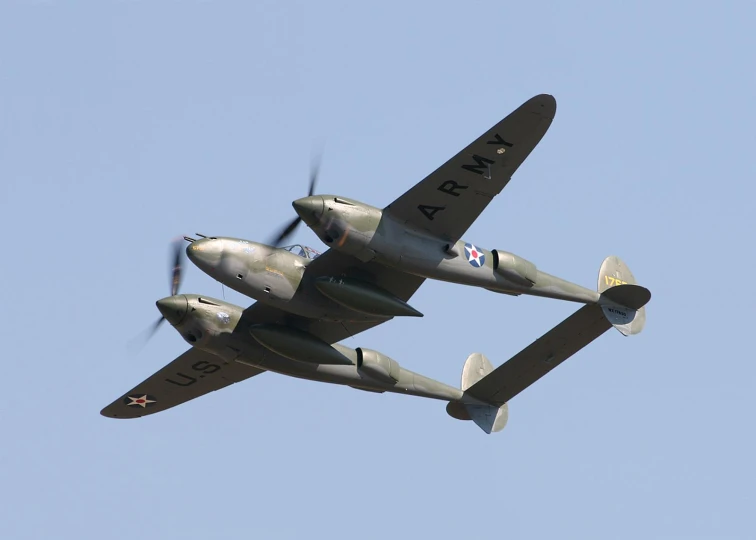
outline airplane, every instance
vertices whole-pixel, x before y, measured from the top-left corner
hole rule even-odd
[[[543,93],[530,99],[383,210],[339,195],[313,195],[319,168],[312,169],[308,196],[291,203],[297,215],[269,244],[228,237],[187,237],[186,255],[197,267],[223,284],[257,301],[246,309],[210,297],[178,293],[182,274],[181,247],[175,245],[171,295],[156,302],[161,315],[153,330],[167,320],[192,347],[185,353],[101,411],[102,416],[133,419],[158,412],[267,371],[374,392],[394,392],[448,401],[447,412],[454,418],[473,421],[487,433],[501,430],[508,420],[507,401],[613,326],[626,336],[639,333],[645,325],[645,305],[652,295],[638,284],[626,264],[615,256],[607,257],[600,268],[597,291],[592,290],[540,271],[533,262],[503,250],[489,250],[462,239],[462,235],[504,186],[546,133],[557,109],[554,97]],[[422,317],[422,313],[407,303],[426,278],[483,288],[507,295],[531,295],[583,303],[583,307],[495,370],[481,353],[472,353],[464,364],[461,388],[455,388],[402,368],[396,361],[375,350],[345,347],[337,342],[399,316]],[[302,221],[330,248],[323,254],[302,245],[280,247]]]

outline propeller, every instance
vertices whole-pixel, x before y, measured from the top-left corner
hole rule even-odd
[[[177,295],[183,276],[183,255],[184,251],[181,237],[173,241],[172,246],[173,251],[171,259],[173,262],[173,266],[171,284],[171,296]]]
[[[299,215],[279,230],[279,231],[267,244],[276,247],[280,247],[296,229],[302,220],[302,219]],[[313,160],[310,170],[310,178],[308,196],[313,196],[319,172],[320,164],[320,155],[317,158]]]
[[[183,255],[184,251],[181,237],[172,242],[170,256],[169,260],[172,264],[171,278],[170,285],[171,296],[177,295],[180,287],[183,275]],[[162,315],[157,321],[151,325],[130,343],[130,348],[139,350],[145,346],[148,341],[152,338],[166,318]]]

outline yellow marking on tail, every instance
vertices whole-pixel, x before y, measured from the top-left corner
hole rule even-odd
[[[605,280],[607,285],[609,286],[613,286],[625,284],[629,284],[625,281],[623,281],[618,279],[611,276],[605,275]]]

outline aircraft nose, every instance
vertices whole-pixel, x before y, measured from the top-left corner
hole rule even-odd
[[[187,313],[188,307],[188,301],[186,295],[177,295],[175,296],[167,297],[157,301],[156,306],[163,316],[170,324],[175,326],[181,322]]]
[[[205,269],[216,267],[220,262],[223,251],[223,241],[219,239],[209,238],[197,240],[189,244],[186,249],[186,253],[189,259],[197,266],[204,270]]]
[[[324,201],[322,196],[309,196],[293,201],[292,205],[299,216],[307,223],[313,222],[313,218],[318,218],[324,213]]]

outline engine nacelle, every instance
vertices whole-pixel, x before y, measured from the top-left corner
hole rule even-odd
[[[350,254],[364,262],[371,260],[375,257],[375,251],[369,247],[376,230],[380,224],[382,213],[380,209],[343,197],[328,195],[322,196],[323,212],[314,218],[308,217],[306,212],[302,215],[303,219],[324,242],[334,249]]]
[[[521,257],[505,251],[492,250],[494,271],[508,280],[525,287],[532,287],[537,280],[537,269],[535,264]]]
[[[363,373],[376,380],[390,384],[394,384],[399,380],[401,369],[400,365],[394,360],[376,351],[367,349],[357,348],[357,353],[358,369]]]

